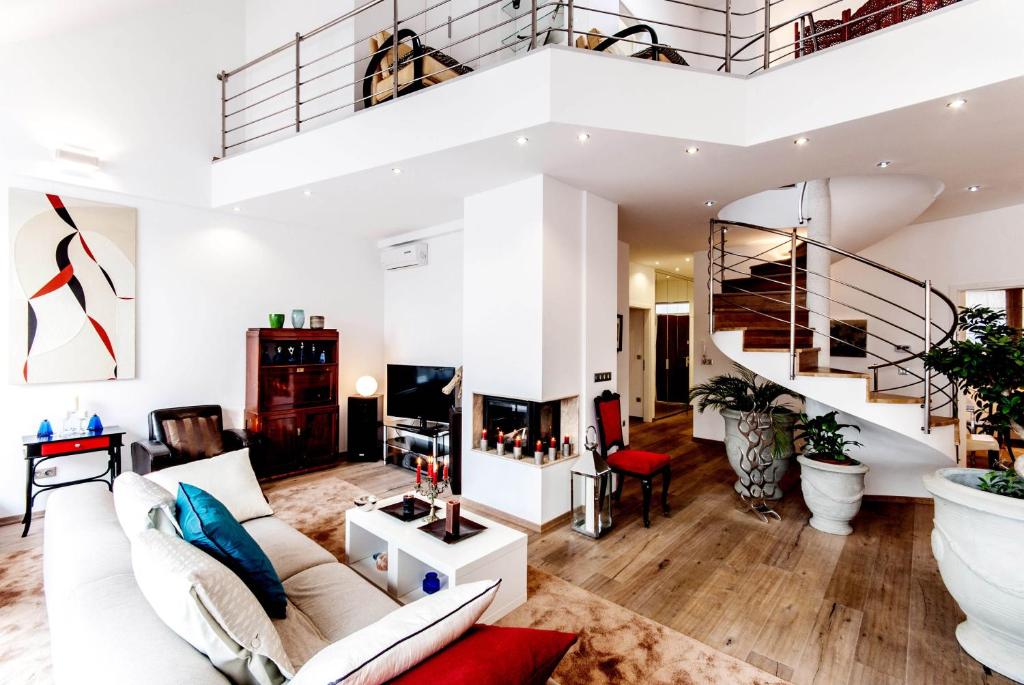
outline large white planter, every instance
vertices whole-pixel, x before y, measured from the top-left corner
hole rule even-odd
[[[739,420],[741,415],[739,411],[731,410],[721,410],[721,414],[725,423],[725,447],[729,463],[737,477],[733,487],[737,493],[749,497],[748,479],[740,467],[740,460],[747,448],[747,440],[739,433]],[[772,466],[767,469],[765,475],[767,480],[776,484],[773,496],[768,499],[780,500],[784,494],[783,490],[778,485],[789,468],[792,460],[791,442],[789,454],[782,458],[774,459]]]
[[[798,455],[797,459],[801,466],[801,487],[804,499],[812,514],[809,524],[820,531],[838,535],[849,535],[852,531],[851,521],[860,510],[864,491],[864,478],[869,469],[866,464],[836,465],[817,461]]]
[[[968,618],[956,628],[956,637],[965,651],[986,666],[1014,680],[1024,682],[1024,573],[1020,562],[1024,559],[1024,501],[981,491],[975,487],[985,469],[945,468],[923,477],[925,488],[934,495],[935,513],[931,538],[932,550],[945,585]]]

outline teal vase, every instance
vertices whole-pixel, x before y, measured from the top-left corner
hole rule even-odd
[[[303,328],[305,321],[305,315],[304,310],[300,309],[293,309],[291,313],[292,324],[293,328],[299,329]]]

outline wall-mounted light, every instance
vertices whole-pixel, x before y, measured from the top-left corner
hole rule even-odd
[[[66,146],[55,150],[55,158],[61,162],[81,168],[99,169],[101,162],[100,158],[93,151],[81,148],[70,146]]]

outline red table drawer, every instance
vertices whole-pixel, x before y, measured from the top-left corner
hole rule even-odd
[[[110,444],[110,440],[108,436],[102,436],[63,441],[54,443],[48,443],[41,446],[41,454],[44,456],[60,454],[67,454],[97,450],[107,448]]]

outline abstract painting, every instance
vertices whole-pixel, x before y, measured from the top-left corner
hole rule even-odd
[[[135,376],[136,209],[128,207],[76,199],[35,191],[11,189],[9,194],[11,279],[10,380],[19,384],[127,379]]]

